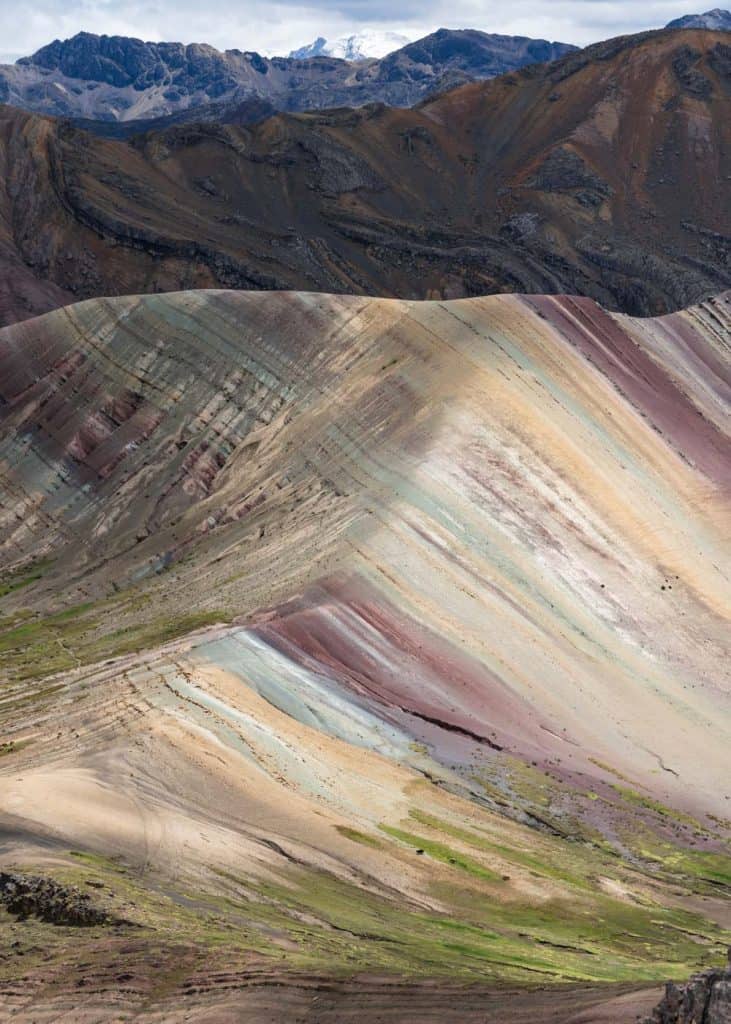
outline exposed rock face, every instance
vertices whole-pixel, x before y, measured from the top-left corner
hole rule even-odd
[[[253,98],[269,101],[275,109],[293,111],[342,105],[356,106],[376,101],[399,105],[412,104],[449,79],[454,82],[486,78],[540,61],[551,60],[577,48],[570,45],[520,37],[495,36],[475,31],[442,30],[381,59],[342,60],[323,54],[309,59],[269,57],[233,49],[222,52],[203,44],[153,43],[125,37],[98,36],[83,32],[66,41],[57,40],[11,66],[0,67],[0,100],[36,112],[107,122],[146,120],[225,101],[234,104]]]
[[[471,29],[451,30],[442,28],[430,35],[407,45],[385,57],[381,63],[386,78],[410,78],[415,81],[436,77],[452,72],[461,72],[468,76],[478,78],[497,76],[525,65],[555,60],[578,48],[567,44],[527,38],[490,34]]]
[[[252,127],[240,126],[241,111],[231,113],[232,124],[176,125],[123,144],[90,137],[75,128],[5,108],[0,114],[0,263],[3,268],[0,317],[5,324],[77,298],[201,287],[322,290],[415,298],[446,298],[507,291],[576,293],[590,296],[608,307],[647,316],[680,307],[731,286],[731,208],[727,194],[731,165],[731,120],[728,116],[731,67],[726,34],[697,31],[652,33],[604,43],[550,64],[457,89],[408,111],[373,105],[359,109],[276,116]]]
[[[21,920],[34,917],[51,924],[84,927],[110,923],[109,915],[92,904],[90,895],[73,886],[64,886],[50,879],[36,876],[29,876],[1,871],[0,876],[0,904],[4,905],[8,912]]]
[[[729,1024],[731,1020],[731,949],[729,949],[729,960],[726,968],[713,969],[694,975],[686,984],[680,985],[668,982],[663,1000],[655,1009],[650,1017],[646,1019],[645,1024]]]
[[[716,8],[702,14],[682,16],[669,22],[666,28],[703,28],[715,30],[731,30],[731,11]]]

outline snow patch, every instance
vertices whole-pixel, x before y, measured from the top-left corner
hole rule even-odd
[[[382,57],[408,44],[412,40],[405,35],[390,31],[367,30],[331,41],[319,36],[314,42],[288,53],[290,58],[303,59],[320,56],[328,56],[353,61]]]

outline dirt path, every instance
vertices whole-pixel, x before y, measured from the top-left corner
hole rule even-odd
[[[373,978],[334,980],[318,976],[282,975],[266,972],[259,974],[221,974],[198,977],[160,1001],[146,999],[131,976],[122,974],[112,986],[94,984],[99,978],[49,996],[47,990],[29,1001],[20,992],[0,992],[0,1024],[46,1024],[72,1020],[77,1024],[110,1024],[128,1020],[146,1024],[170,1024],[185,1021],[189,1024],[319,1024],[633,1024],[650,1011],[660,998],[660,988],[629,990],[625,987],[571,987],[528,991],[456,987],[442,981],[402,982]]]

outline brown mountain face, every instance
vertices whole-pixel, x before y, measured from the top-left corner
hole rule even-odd
[[[126,142],[97,139],[67,124],[2,107],[0,126],[3,185],[0,197],[0,258],[7,283],[0,312],[7,323],[75,298],[212,286],[367,293],[410,298],[449,297],[511,291],[585,294],[612,308],[643,315],[667,311],[728,287],[731,281],[729,236],[731,232],[731,47],[724,32],[697,31],[649,33],[603,43],[558,61],[456,89],[411,110],[378,106],[274,117],[250,128],[226,124],[179,125]]]

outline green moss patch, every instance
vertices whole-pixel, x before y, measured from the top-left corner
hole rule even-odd
[[[501,876],[487,868],[474,859],[451,848],[445,844],[387,825],[380,825],[381,830],[390,836],[442,863],[458,869],[476,878],[489,882],[501,882]]]
[[[671,821],[683,824],[698,831],[704,831],[703,827],[696,819],[685,813],[671,808],[657,800],[636,791],[630,788],[612,784],[612,788],[627,802],[636,806],[643,808]]]
[[[50,564],[50,560],[42,560],[12,571],[3,573],[0,577],[0,599],[18,590],[23,589],[42,578]]]
[[[355,842],[374,848],[382,848],[383,844],[375,837],[350,827],[338,825],[335,828],[339,834]]]
[[[5,742],[0,742],[0,758],[16,753],[17,753],[32,743],[32,739],[28,738],[23,740],[12,740]]]
[[[571,854],[560,858],[546,851],[546,856],[493,841],[472,831],[454,825],[420,811],[411,811],[411,817],[423,825],[451,836],[461,842],[494,855],[506,863],[506,867],[512,864],[526,869],[534,874],[563,881],[575,886],[586,887],[588,883],[589,867],[583,870],[575,864],[576,858]],[[537,839],[536,846],[542,845]]]
[[[0,659],[6,678],[16,680],[39,679],[80,666],[138,651],[148,650],[201,628],[230,619],[231,615],[222,609],[167,617],[162,616],[140,623],[134,623],[108,631],[107,625],[116,622],[128,610],[123,600],[112,599],[97,603],[84,603],[43,618],[24,620],[20,624],[12,623],[9,628],[0,628]]]

